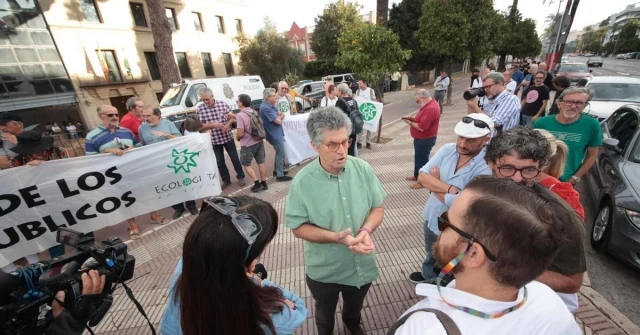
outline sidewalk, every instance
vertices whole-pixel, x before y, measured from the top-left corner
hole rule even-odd
[[[384,134],[393,140],[381,145],[373,143],[373,150],[361,149],[361,157],[372,165],[387,194],[385,205],[385,219],[374,235],[380,277],[372,286],[366,298],[362,315],[367,334],[383,335],[402,312],[421,299],[415,295],[415,286],[406,279],[411,272],[418,270],[425,256],[421,213],[428,196],[427,190],[409,190],[410,182],[403,180],[413,169],[413,146],[404,122],[395,122],[385,126]],[[158,229],[128,244],[129,253],[136,257],[135,281],[130,285],[157,330],[167,302],[169,279],[180,255],[184,236],[194,218],[190,216]],[[269,279],[291,290],[304,299],[309,310],[309,318],[296,334],[316,334],[313,318],[313,299],[305,284],[302,240],[294,238],[291,232],[281,223],[275,238],[263,256],[262,261],[269,272]],[[640,329],[614,308],[590,287],[587,279],[580,295],[580,308],[576,313],[578,321],[586,334],[640,334]],[[98,334],[151,334],[146,322],[122,290],[118,288],[111,310],[94,331]],[[443,144],[456,141],[452,129],[466,111],[466,106],[458,95],[454,106],[447,107],[441,120],[438,140],[432,154]],[[250,193],[272,203],[282,220],[289,183],[271,183],[268,191],[255,194]],[[346,334],[338,308],[335,334]],[[406,91],[386,95],[404,94]],[[299,171],[299,166],[292,173]]]

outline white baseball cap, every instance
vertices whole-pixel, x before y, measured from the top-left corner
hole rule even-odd
[[[483,137],[489,135],[493,132],[494,127],[494,123],[490,117],[485,114],[481,113],[471,113],[463,118],[455,127],[454,132],[459,136],[467,138],[478,138]]]

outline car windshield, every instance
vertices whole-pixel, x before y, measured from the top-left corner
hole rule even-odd
[[[580,64],[564,64],[559,68],[559,72],[571,72],[588,73],[589,71],[586,65]]]
[[[160,103],[160,107],[167,107],[179,105],[183,95],[186,90],[187,86],[186,84],[182,84],[182,85],[170,88],[165,94]]]
[[[595,58],[589,58],[589,61],[602,61],[602,58],[598,57],[593,57]]]
[[[300,88],[303,86],[301,85],[295,85],[291,86],[291,89],[295,90],[298,93],[302,92],[300,90]]]
[[[612,83],[596,83],[589,85],[589,88],[593,93],[593,98],[590,100],[597,101],[615,101],[636,102],[640,102],[640,84]]]

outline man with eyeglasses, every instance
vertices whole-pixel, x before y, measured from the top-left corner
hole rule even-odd
[[[530,128],[538,118],[545,115],[546,107],[550,96],[548,88],[544,84],[546,73],[543,71],[537,71],[534,75],[534,85],[530,85],[522,95],[521,106],[522,104],[521,117],[521,124]]]
[[[550,190],[535,181],[541,170],[551,161],[551,145],[544,135],[533,129],[521,126],[506,131],[492,139],[486,149],[485,159],[496,178],[509,179],[516,183],[528,186],[545,197],[553,200],[552,204],[565,214],[557,217],[553,224],[561,227],[566,233],[566,241],[562,245],[546,271],[536,279],[545,284],[558,293],[569,309],[573,311],[578,308],[578,302],[577,293],[581,288],[586,267],[586,263],[583,238],[585,234],[584,223],[573,208],[558,196],[555,189]]]
[[[279,111],[286,114],[297,114],[298,112],[296,103],[295,99],[298,98],[308,102],[311,106],[312,102],[311,99],[290,89],[288,84],[285,80],[278,83],[277,91],[278,97],[276,104]]]
[[[527,187],[493,177],[478,177],[469,183],[453,203],[449,211],[442,214],[438,219],[438,227],[441,233],[433,248],[437,263],[443,269],[436,284],[418,284],[415,293],[426,298],[409,309],[391,329],[388,333],[399,335],[444,334],[495,334],[578,335],[582,333],[572,314],[562,305],[561,301],[550,288],[536,280],[545,269],[564,240],[566,234],[557,226],[549,223],[559,216],[547,199]],[[444,288],[441,284],[441,279],[451,272],[457,278]]]
[[[458,137],[456,143],[446,144],[440,148],[425,166],[421,168],[418,182],[428,190],[430,194],[423,211],[425,251],[427,255],[422,265],[422,271],[411,273],[408,279],[415,284],[435,281],[440,270],[434,269],[435,263],[433,252],[433,246],[439,234],[437,226],[437,219],[439,215],[448,210],[452,203],[460,192],[470,180],[479,175],[491,175],[491,171],[484,160],[484,148],[489,141],[493,128],[493,121],[485,114],[474,113],[463,118],[455,127],[454,131]]]
[[[501,132],[516,127],[520,122],[520,115],[521,105],[519,99],[514,95],[509,93],[505,87],[505,80],[502,73],[492,72],[483,77],[483,85],[488,102],[485,103],[482,109],[478,106],[476,99],[466,101],[471,113],[483,113],[489,116],[494,122],[495,131],[492,133],[492,137]]]
[[[304,260],[306,268],[306,282],[315,301],[315,321],[319,335],[328,335],[333,333],[337,303],[341,292],[343,301],[342,318],[344,324],[351,334],[365,334],[360,324],[363,303],[371,284],[379,275],[374,252],[375,247],[372,236],[383,220],[385,192],[372,167],[366,162],[356,157],[348,156],[347,152],[352,140],[349,136],[352,126],[349,117],[337,107],[326,107],[311,113],[306,124],[313,148],[320,156],[305,167],[294,177],[287,198],[285,212],[285,226],[292,230],[294,236],[304,240]]]
[[[601,127],[597,119],[587,115],[583,115],[582,112],[588,103],[592,93],[586,88],[571,87],[564,90],[558,99],[558,103],[559,113],[542,118],[535,122],[534,128],[544,129],[553,134],[556,138],[565,142],[569,148],[564,174],[559,179],[565,182],[569,182],[574,185],[578,183],[581,179],[595,163],[597,158],[598,149],[602,144],[602,132]]]

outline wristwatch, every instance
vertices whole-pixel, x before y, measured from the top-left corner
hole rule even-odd
[[[575,175],[570,178],[574,180],[575,180],[576,183],[580,182],[581,178],[577,176],[575,176]]]

